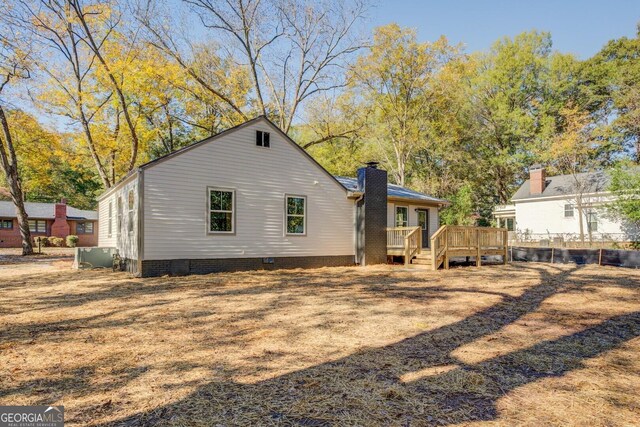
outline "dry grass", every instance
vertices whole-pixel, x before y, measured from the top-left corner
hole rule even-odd
[[[377,425],[410,426],[435,425],[634,425],[640,418],[638,395],[640,388],[640,273],[630,270],[593,266],[515,264],[508,266],[457,269],[435,272],[392,267],[327,269],[223,274],[180,278],[134,279],[123,273],[55,270],[0,277],[0,401],[4,404],[64,404],[68,425],[293,425],[310,426]]]

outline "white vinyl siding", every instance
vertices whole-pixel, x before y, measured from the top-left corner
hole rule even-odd
[[[348,199],[343,188],[264,120],[260,120],[149,167],[144,172],[144,260],[268,257],[327,256],[354,255],[354,236],[355,232],[353,201]],[[208,208],[207,191],[208,187],[235,189],[235,234],[207,233]],[[285,196],[298,194],[306,195],[306,237],[285,234]],[[256,146],[256,134],[258,130],[270,132],[270,149],[266,150]]]
[[[134,176],[113,191],[107,196],[99,201],[98,210],[99,219],[98,226],[98,246],[103,247],[113,247],[117,248],[121,257],[132,259],[137,259],[138,250],[137,245],[137,193],[138,177]],[[132,209],[129,209],[129,198],[130,192],[132,192],[133,202]],[[110,205],[111,206],[111,234],[109,234],[109,219]],[[119,212],[118,199],[121,199],[121,210]]]
[[[516,230],[522,235],[529,234],[536,238],[546,238],[551,234],[566,234],[575,237],[579,234],[580,228],[578,210],[574,201],[565,199],[551,199],[547,200],[520,201],[515,203],[516,213]],[[593,197],[585,202],[582,216],[584,234],[588,235],[588,212],[592,211],[597,214],[597,234],[607,234],[616,239],[626,239],[634,236],[635,229],[626,227],[619,221],[607,215],[605,205],[611,199],[606,197]],[[572,203],[574,210],[574,217],[565,217],[567,203]]]

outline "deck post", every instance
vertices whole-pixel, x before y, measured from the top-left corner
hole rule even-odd
[[[503,243],[504,247],[503,264],[507,265],[508,249],[508,231],[506,228],[503,232]]]
[[[481,254],[480,235],[480,228],[476,228],[476,266],[479,267],[481,266]]]

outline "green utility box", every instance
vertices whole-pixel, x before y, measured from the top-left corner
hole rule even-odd
[[[75,256],[73,268],[78,269],[105,268],[112,268],[114,255],[117,254],[117,249],[109,247],[77,247],[75,251]]]

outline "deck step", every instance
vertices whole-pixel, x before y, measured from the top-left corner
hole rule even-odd
[[[432,263],[431,259],[419,258],[415,258],[410,262],[413,264],[427,265],[431,265]]]

